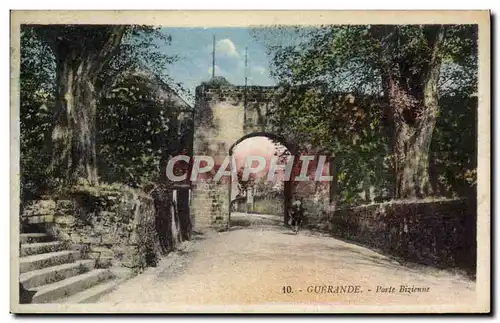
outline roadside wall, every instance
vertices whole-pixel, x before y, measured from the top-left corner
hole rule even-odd
[[[328,219],[328,230],[335,236],[357,242],[381,251],[410,261],[442,268],[461,268],[472,274],[475,274],[476,262],[476,202],[464,199],[429,202],[397,202],[369,205],[338,210],[326,215]]]
[[[144,193],[125,186],[114,185],[103,185],[96,187],[76,187],[65,200],[42,200],[34,201],[25,208],[21,221],[23,230],[43,230],[57,238],[70,244],[83,246],[90,257],[98,259],[99,266],[105,266],[116,265],[126,267],[138,272],[148,266],[155,266],[161,252],[156,226],[156,219],[153,199]]]

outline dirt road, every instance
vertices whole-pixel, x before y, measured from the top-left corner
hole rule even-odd
[[[169,306],[188,305],[283,304],[297,303],[318,305],[335,304],[375,305],[380,304],[410,305],[435,304],[465,304],[474,297],[475,283],[463,277],[429,268],[409,268],[368,249],[329,237],[309,234],[305,232],[295,235],[283,228],[267,226],[268,227],[237,229],[221,233],[210,233],[185,246],[180,255],[165,258],[158,267],[150,269],[123,284],[112,293],[104,296],[99,302],[110,302],[114,304],[137,303],[163,303]]]

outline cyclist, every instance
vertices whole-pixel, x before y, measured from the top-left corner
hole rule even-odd
[[[291,205],[290,215],[292,230],[297,234],[303,222],[304,213],[303,202],[303,198],[301,197],[299,198],[295,198]]]

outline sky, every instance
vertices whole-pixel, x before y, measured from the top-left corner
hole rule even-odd
[[[169,66],[168,74],[175,82],[179,82],[193,94],[196,88],[201,82],[210,80],[212,73],[213,38],[215,33],[215,76],[222,76],[235,85],[245,85],[245,48],[247,48],[247,58],[248,62],[247,71],[247,85],[257,85],[266,86],[275,85],[275,81],[270,77],[269,62],[264,44],[253,37],[249,28],[165,28],[161,30],[172,37],[171,44],[162,48],[166,54],[179,56],[178,60]],[[243,166],[246,157],[251,155],[265,157],[268,162],[274,155],[276,147],[272,141],[265,137],[254,137],[243,141],[236,146],[234,151],[238,167]],[[189,104],[194,104],[194,97],[179,93]],[[267,176],[268,166],[264,171],[260,172],[257,177]],[[238,194],[237,187],[232,186],[233,195]],[[280,176],[276,176],[275,180],[279,181]]]
[[[282,152],[287,149],[282,145],[276,145],[273,141],[266,137],[260,136],[256,136],[244,140],[234,147],[234,154],[237,168],[239,169],[245,165],[246,158],[249,156],[258,156],[266,158],[266,166],[263,171],[255,175],[257,178],[262,177],[266,177],[268,172],[271,158],[275,155],[276,152]],[[257,167],[257,162],[252,163],[252,167]]]
[[[234,155],[237,169],[244,167],[247,156],[258,156],[266,158],[266,166],[263,171],[256,174],[256,178],[260,180],[267,179],[271,159],[275,154],[276,152],[281,153],[288,149],[282,145],[276,145],[273,141],[266,137],[260,136],[256,136],[244,140],[234,147]],[[267,185],[273,186],[283,181],[284,171],[277,169],[273,182],[267,182]],[[239,192],[237,185],[231,185],[231,199],[235,198]],[[257,167],[257,162],[252,163],[252,167]]]
[[[251,36],[250,28],[165,28],[164,31],[172,36],[172,43],[163,49],[166,53],[179,56],[179,60],[170,66],[168,72],[171,78],[176,82],[180,82],[194,94],[195,87],[211,78],[212,66],[213,35],[215,34],[216,46],[215,69],[215,75],[224,77],[231,83],[235,85],[243,85],[245,73],[245,47],[248,47],[248,85],[275,85],[274,81],[269,74],[269,60],[266,54],[264,45]],[[192,104],[193,99],[181,94],[187,100]]]
[[[179,60],[169,66],[168,74],[175,82],[179,82],[193,94],[196,88],[201,82],[210,80],[212,73],[212,62],[213,38],[215,33],[215,75],[224,77],[233,85],[245,85],[245,48],[247,48],[248,67],[247,65],[247,85],[259,85],[264,86],[275,85],[275,81],[270,77],[269,62],[264,44],[253,37],[249,28],[164,28],[162,31],[172,36],[171,44],[162,48],[167,54],[179,56]],[[234,151],[238,169],[243,166],[247,156],[264,156],[269,163],[277,148],[273,142],[265,137],[254,137],[243,141],[236,146]],[[190,104],[194,104],[194,98],[178,93]],[[264,171],[260,172],[257,177],[267,176],[268,166]],[[233,196],[238,193],[237,186],[232,186]],[[279,174],[274,180],[280,181]],[[286,148],[278,147],[282,150]]]

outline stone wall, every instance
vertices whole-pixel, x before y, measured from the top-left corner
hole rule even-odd
[[[30,226],[41,227],[55,237],[70,244],[84,246],[90,257],[98,259],[98,265],[103,267],[113,265],[126,267],[138,272],[148,266],[154,266],[159,258],[161,251],[155,224],[155,212],[153,199],[144,193],[124,186],[103,185],[96,187],[77,187],[63,200],[47,200],[35,201],[25,207],[22,219],[25,224],[21,227],[25,230],[30,230]]]
[[[431,202],[397,202],[369,205],[339,210],[328,216],[328,230],[335,236],[364,244],[375,249],[410,261],[443,268],[461,268],[471,274],[475,274],[476,260],[476,201],[464,200],[446,200]]]
[[[229,190],[227,182],[224,184],[216,183],[212,181],[206,181],[193,184],[193,192],[192,211],[195,215],[194,226],[198,228],[216,227],[220,229],[224,229],[228,226],[229,214]]]
[[[205,155],[213,157],[216,165],[220,165],[229,154],[229,150],[234,143],[247,134],[259,131],[265,131],[267,123],[265,117],[270,99],[270,95],[274,92],[274,87],[253,87],[231,86],[203,85],[196,88],[196,99],[194,123],[193,155]],[[212,226],[217,222],[223,226],[228,224],[229,216],[229,203],[230,195],[229,186],[227,182],[216,183],[209,179],[199,180],[192,183],[192,198],[191,207],[196,226],[200,228]]]

